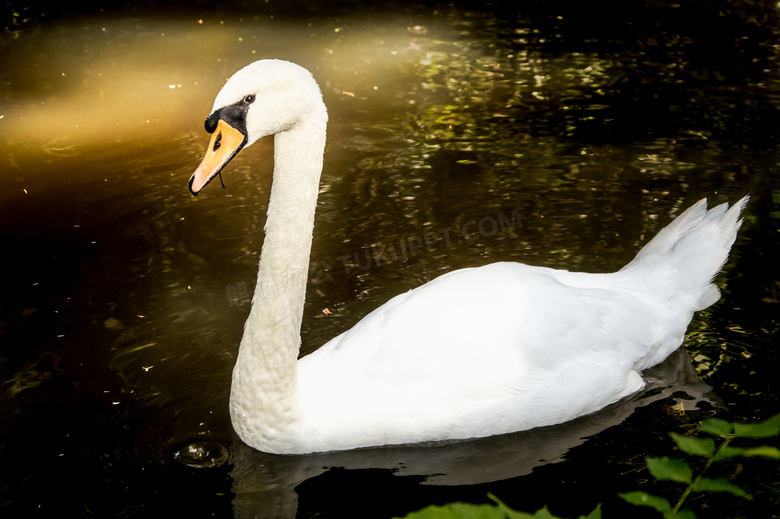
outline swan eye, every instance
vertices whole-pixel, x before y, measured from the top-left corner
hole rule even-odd
[[[243,100],[245,104],[250,104],[254,102],[255,98],[255,96],[253,95],[247,95]]]

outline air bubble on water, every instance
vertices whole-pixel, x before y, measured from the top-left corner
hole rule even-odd
[[[211,468],[221,466],[226,463],[229,457],[229,452],[228,448],[221,444],[216,442],[204,441],[194,441],[183,445],[173,453],[174,460],[179,463],[194,468]]]

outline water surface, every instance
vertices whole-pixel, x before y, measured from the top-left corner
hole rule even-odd
[[[435,503],[457,500],[484,502],[489,491],[518,509],[533,511],[547,503],[559,515],[577,516],[602,503],[607,517],[626,516],[615,492],[647,487],[643,456],[672,454],[667,431],[689,431],[707,415],[746,422],[777,414],[779,188],[777,171],[780,88],[777,71],[777,12],[769,5],[751,11],[621,6],[609,24],[587,10],[528,6],[525,10],[497,5],[413,5],[348,3],[337,7],[224,4],[158,10],[135,6],[75,13],[19,13],[0,38],[5,65],[0,73],[0,223],[3,281],[0,302],[0,441],[3,517],[145,516],[151,513],[222,517],[392,517]],[[288,59],[310,68],[321,85],[331,118],[303,328],[303,353],[311,352],[387,299],[451,269],[505,260],[599,273],[619,269],[659,229],[702,196],[715,204],[752,194],[743,229],[719,281],[723,300],[694,318],[682,353],[660,369],[658,387],[596,415],[564,426],[472,442],[299,457],[271,456],[251,451],[233,434],[226,411],[231,370],[255,278],[272,170],[272,141],[265,139],[237,157],[223,175],[226,189],[214,183],[197,199],[188,194],[187,181],[209,141],[202,124],[222,83],[239,67],[264,57]],[[769,516],[777,468],[749,462],[742,468],[757,496],[753,503],[714,500],[710,507],[741,517]]]

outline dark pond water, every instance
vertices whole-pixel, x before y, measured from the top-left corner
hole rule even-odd
[[[643,457],[674,454],[667,433],[691,431],[706,416],[750,422],[777,414],[780,212],[780,75],[778,71],[778,14],[773,3],[692,2],[687,4],[608,2],[601,8],[567,8],[532,2],[526,5],[345,2],[333,7],[274,1],[257,4],[229,2],[163,7],[143,2],[107,9],[4,4],[6,30],[0,37],[0,272],[0,515],[7,517],[393,517],[433,504],[461,500],[481,503],[490,491],[517,509],[533,511],[546,504],[558,515],[577,517],[602,502],[606,517],[641,516],[617,500],[616,492],[640,489],[675,495],[673,488],[649,484]],[[269,456],[250,450],[235,437],[226,413],[230,376],[254,281],[270,183],[272,142],[261,142],[239,156],[224,174],[225,190],[214,184],[196,199],[186,185],[209,139],[202,126],[218,90],[233,71],[264,56],[289,59],[311,69],[321,84],[331,117],[303,328],[303,351],[307,354],[392,296],[451,269],[502,260],[597,272],[619,269],[669,219],[704,196],[714,204],[752,194],[742,230],[719,281],[724,298],[694,318],[683,350],[655,373],[658,385],[603,412],[563,426],[471,442],[296,457]],[[776,463],[753,461],[725,469],[754,492],[755,501],[708,495],[691,502],[701,517],[770,517],[778,513]]]

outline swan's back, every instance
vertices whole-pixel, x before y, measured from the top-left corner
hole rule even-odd
[[[299,362],[300,391],[305,414],[319,430],[339,427],[338,438],[355,426],[355,437],[375,436],[371,444],[410,442],[485,436],[557,423],[598,409],[642,387],[640,378],[630,375],[632,366],[642,351],[635,343],[641,332],[630,326],[610,327],[607,323],[621,320],[613,306],[621,296],[631,305],[632,299],[606,289],[581,289],[559,282],[556,271],[512,263],[501,263],[454,272],[396,298],[366,317],[359,324]]]
[[[737,219],[745,199],[726,212],[724,205],[707,212],[702,202],[685,213],[651,241],[627,267],[614,274],[577,273],[503,262],[449,273],[393,299],[364,318],[356,326],[299,361],[300,396],[311,437],[333,448],[486,436],[564,422],[595,411],[642,388],[640,371],[661,361],[680,345],[693,313],[716,288],[710,282],[723,263],[739,226]],[[697,291],[691,293],[690,280],[698,277]]]

